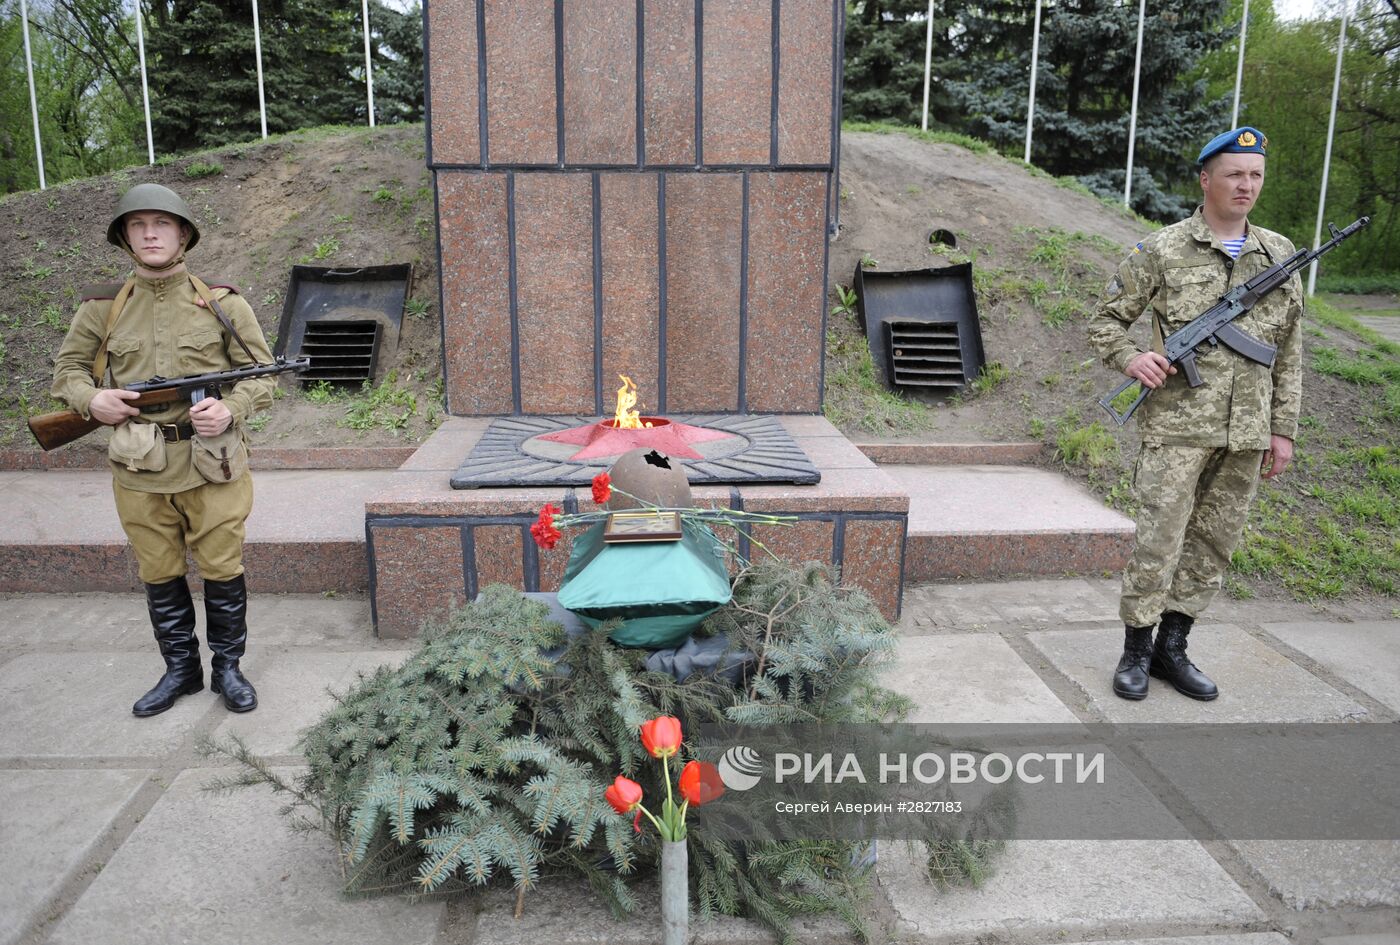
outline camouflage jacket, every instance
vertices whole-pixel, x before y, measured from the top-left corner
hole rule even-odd
[[[1278,348],[1272,369],[1221,346],[1205,346],[1198,352],[1197,366],[1204,385],[1191,389],[1181,369],[1142,403],[1136,415],[1143,443],[1220,447],[1241,450],[1268,449],[1271,433],[1294,439],[1301,406],[1301,333],[1304,295],[1297,274],[1234,322],[1241,330]],[[1087,337],[1105,365],[1120,372],[1141,349],[1129,337],[1127,328],[1149,310],[1164,337],[1202,313],[1225,292],[1292,254],[1295,248],[1284,236],[1252,225],[1238,259],[1233,260],[1211,232],[1199,207],[1191,217],[1152,234],[1121,264],[1091,319]]]

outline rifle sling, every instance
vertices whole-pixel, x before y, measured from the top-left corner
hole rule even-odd
[[[258,364],[259,362],[218,303],[213,297],[207,285],[194,274],[188,273],[189,279],[196,292],[224,327],[233,337],[245,352],[251,364]]]
[[[92,371],[94,386],[101,387],[108,367],[108,345],[112,331],[126,302],[134,289],[136,281],[134,275],[127,279],[113,300],[100,344],[94,359]]]

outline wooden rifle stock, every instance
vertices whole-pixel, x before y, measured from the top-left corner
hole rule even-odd
[[[28,422],[29,429],[42,449],[49,451],[81,438],[104,424],[95,419],[85,419],[75,411],[65,410],[29,417]],[[141,393],[136,399],[124,401],[129,405],[137,407],[167,404],[183,399],[183,392],[176,388]]]

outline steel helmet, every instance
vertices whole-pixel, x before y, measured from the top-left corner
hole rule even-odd
[[[122,220],[127,213],[138,211],[157,211],[167,213],[177,217],[190,227],[190,237],[184,245],[184,250],[192,249],[198,242],[200,235],[189,208],[183,199],[170,189],[156,183],[141,183],[131,188],[121,197],[107,231],[108,242],[121,248],[129,250],[122,227]]]

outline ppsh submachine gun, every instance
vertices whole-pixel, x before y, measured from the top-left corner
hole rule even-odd
[[[187,399],[191,405],[208,398],[221,398],[221,388],[252,378],[308,370],[311,358],[303,356],[291,359],[279,357],[269,364],[254,364],[228,370],[169,379],[157,376],[145,381],[126,385],[123,389],[139,393],[137,398],[124,402],[138,408],[166,405]],[[75,411],[68,410],[33,416],[28,421],[28,427],[43,450],[48,451],[76,440],[103,425],[100,421],[83,417]]]
[[[1231,323],[1252,309],[1259,300],[1285,283],[1295,274],[1370,223],[1370,217],[1363,216],[1342,230],[1329,223],[1330,239],[1314,250],[1299,250],[1287,259],[1271,266],[1244,283],[1230,290],[1208,309],[1190,322],[1164,338],[1164,355],[1171,365],[1177,366],[1184,372],[1190,388],[1203,385],[1196,366],[1196,353],[1205,344],[1222,344],[1244,357],[1272,368],[1277,348],[1253,337]],[[1153,389],[1142,384],[1140,393],[1121,414],[1113,404],[1122,393],[1141,381],[1131,377],[1098,401],[1120,426],[1124,425]]]

